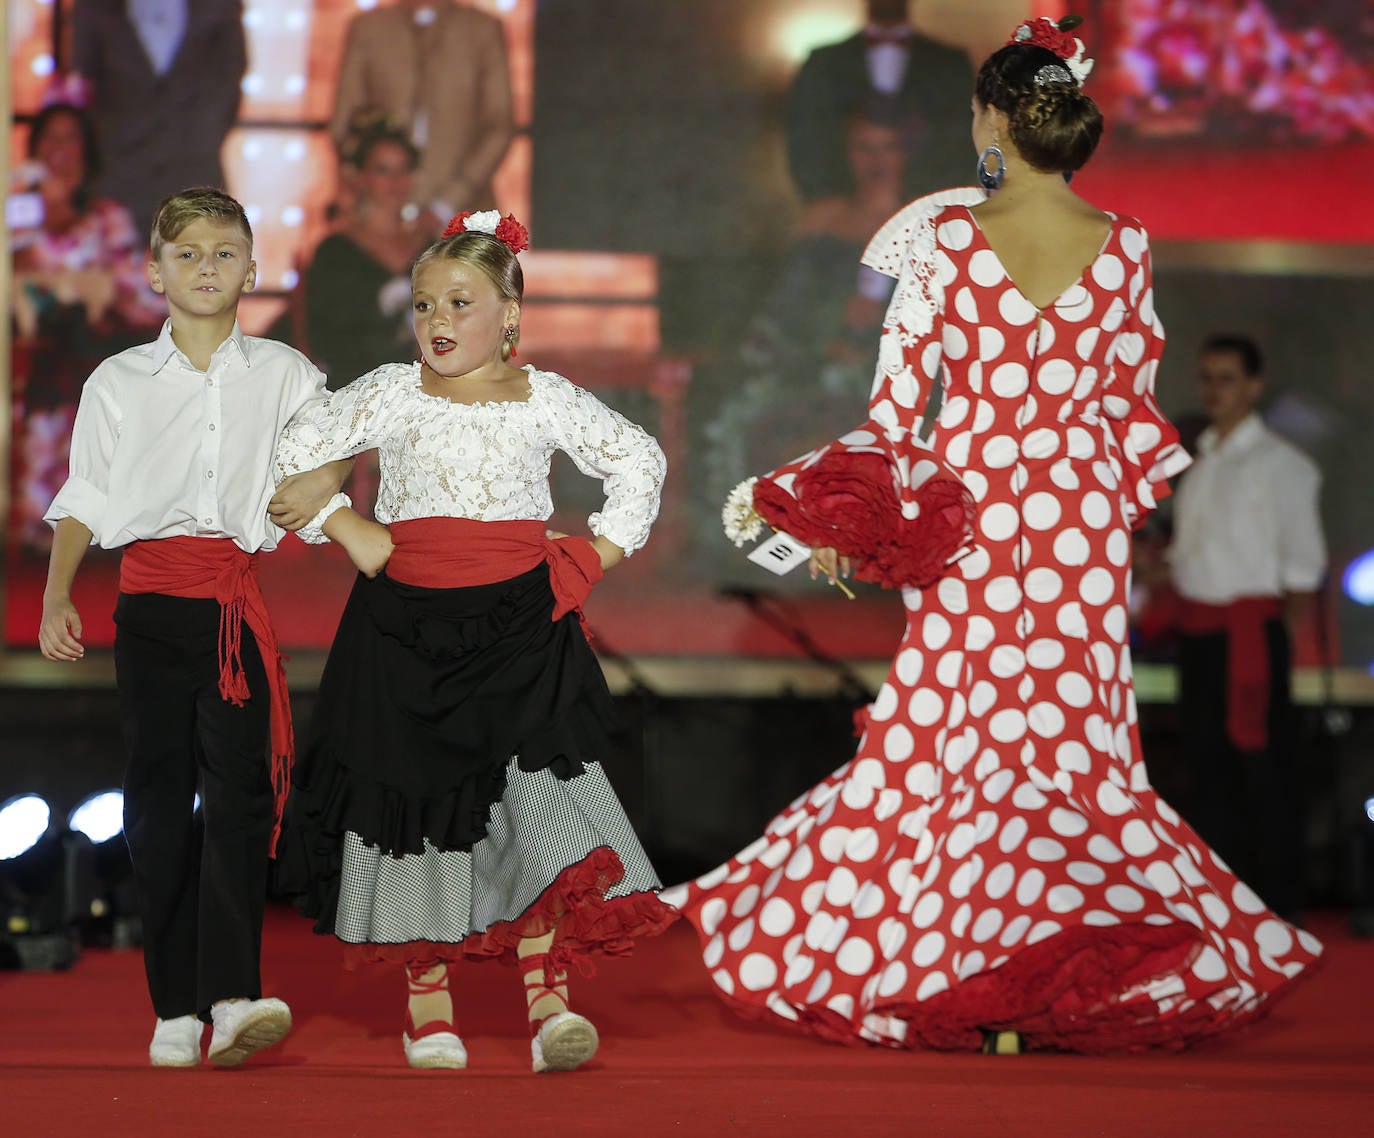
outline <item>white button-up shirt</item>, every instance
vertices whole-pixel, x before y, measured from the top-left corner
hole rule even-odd
[[[326,396],[324,376],[300,352],[276,341],[245,336],[237,325],[214,353],[207,371],[199,371],[174,344],[168,320],[156,342],[131,348],[102,362],[85,382],[73,430],[69,477],[44,517],[51,524],[71,516],[92,530],[94,544],[113,549],[134,541],[181,536],[229,538],[248,553],[274,548],[285,532],[269,521],[266,509],[275,487],[273,458],[278,436],[297,409]]]
[[[888,42],[869,44],[865,52],[867,68],[871,86],[878,92],[889,95],[896,94],[901,88],[905,79],[911,52],[909,34]],[[882,35],[885,30],[875,26],[865,29]]]
[[[1180,486],[1175,509],[1175,535],[1170,557],[1176,589],[1187,599],[1221,605],[1245,597],[1276,597],[1288,592],[1308,592],[1319,588],[1327,565],[1319,511],[1320,472],[1310,458],[1268,428],[1257,414],[1251,414],[1218,443],[1215,429],[1208,428],[1199,439],[1197,460]]]

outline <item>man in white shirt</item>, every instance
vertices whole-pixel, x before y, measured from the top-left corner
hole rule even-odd
[[[1289,686],[1290,654],[1288,622],[1311,602],[1326,573],[1326,554],[1318,504],[1320,473],[1311,459],[1267,427],[1256,411],[1263,389],[1263,356],[1251,339],[1216,335],[1205,342],[1199,357],[1199,391],[1209,426],[1199,439],[1197,460],[1180,486],[1175,511],[1175,535],[1169,557],[1174,585],[1182,599],[1179,669],[1181,727],[1197,798],[1193,819],[1204,836],[1279,914],[1297,914],[1302,908],[1304,833],[1301,793],[1303,778],[1296,765],[1294,716]]]
[[[290,1026],[290,1011],[280,999],[262,999],[259,959],[268,862],[289,781],[291,733],[284,672],[251,559],[284,535],[267,517],[277,436],[297,409],[325,395],[324,378],[298,351],[272,341],[243,336],[235,318],[239,298],[255,281],[251,231],[239,202],[216,190],[201,187],[168,197],[155,213],[149,283],[168,300],[170,316],[157,342],[128,349],[100,364],[84,386],[73,432],[69,477],[45,515],[55,529],[39,641],[48,659],[73,662],[84,656],[81,619],[71,600],[71,586],[88,545],[123,549],[114,658],[129,760],[125,776],[125,835],[143,902],[145,969],[157,1021],[149,1053],[153,1066],[195,1066],[201,1059],[202,1020],[214,1023],[209,1059],[235,1066],[256,1050],[281,1040]],[[323,484],[317,510],[342,481],[337,465]],[[203,801],[202,820],[191,813],[198,784]]]

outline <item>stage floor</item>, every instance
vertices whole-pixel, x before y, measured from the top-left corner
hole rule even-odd
[[[403,984],[397,967],[345,973],[333,939],[315,937],[289,909],[269,912],[264,951],[266,987],[293,1004],[296,1028],[284,1044],[237,1069],[152,1070],[144,1057],[151,1024],[138,952],[91,951],[67,974],[0,973],[0,1115],[6,1135],[72,1138],[252,1135],[256,1138],[371,1135],[657,1135],[997,1136],[1144,1138],[1358,1134],[1374,1115],[1374,942],[1353,940],[1339,917],[1318,918],[1310,927],[1328,943],[1327,965],[1261,1025],[1192,1053],[1105,1057],[1044,1054],[992,1059],[972,1054],[908,1053],[824,1045],[771,1026],[741,1021],[714,999],[689,929],[680,924],[630,958],[603,962],[595,979],[574,981],[574,1003],[598,1024],[604,1045],[594,1065],[576,1074],[531,1076],[521,994],[514,973],[493,965],[466,965],[454,975],[460,1025],[471,1059],[465,1072],[414,1072],[404,1066],[400,1048]]]

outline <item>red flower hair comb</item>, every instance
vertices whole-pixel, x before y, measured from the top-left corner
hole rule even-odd
[[[464,232],[478,232],[493,236],[517,254],[529,247],[528,232],[525,226],[508,213],[504,218],[495,210],[482,211],[466,211],[455,216],[448,224],[441,235],[445,239]]]

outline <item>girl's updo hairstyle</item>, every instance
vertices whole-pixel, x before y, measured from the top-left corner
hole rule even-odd
[[[424,251],[416,261],[412,271],[412,282],[423,266],[433,260],[442,259],[456,260],[479,269],[493,284],[502,298],[522,302],[524,284],[522,268],[516,255],[505,242],[489,234],[472,231],[463,231],[435,242]]]
[[[1095,100],[1084,94],[1055,53],[1035,44],[1008,44],[984,61],[976,79],[975,96],[981,105],[1002,111],[1007,116],[1010,140],[1022,158],[1035,169],[1044,172],[1074,172],[1086,164],[1096,148],[1103,129],[1103,118]],[[1037,83],[1034,77],[1046,66],[1057,66],[1069,78]]]

